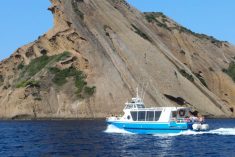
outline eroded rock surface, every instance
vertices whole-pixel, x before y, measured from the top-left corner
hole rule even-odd
[[[0,63],[0,118],[92,118],[105,117],[111,114],[122,112],[123,104],[135,94],[135,89],[138,85],[140,89],[145,86],[145,100],[146,106],[189,106],[203,115],[218,117],[234,117],[233,109],[235,105],[235,85],[233,81],[222,69],[228,67],[230,62],[234,61],[235,47],[227,42],[220,41],[208,36],[194,33],[176,23],[172,20],[160,13],[142,13],[123,1],[117,0],[51,0],[52,6],[48,8],[54,14],[54,27],[47,33],[41,36],[35,41],[18,49],[10,57]],[[38,81],[30,84],[31,86],[17,88],[23,69],[34,59],[44,55],[50,56],[57,55],[66,51],[70,52],[71,56],[50,66],[62,69],[73,67],[85,73],[87,85],[96,87],[95,93],[89,97],[77,97],[73,78],[67,78],[66,83],[59,87],[52,82],[53,75],[48,70],[48,65],[29,78],[23,78]]]

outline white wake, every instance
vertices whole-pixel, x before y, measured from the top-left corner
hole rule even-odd
[[[235,135],[235,128],[219,128],[221,129],[212,130],[207,133],[213,134],[224,135]]]
[[[106,130],[103,132],[108,133],[113,133],[126,134],[135,134],[130,132],[129,132],[123,129],[118,128],[113,125],[108,125]]]
[[[235,135],[235,128],[218,128],[220,129],[216,129],[207,131],[197,131],[189,130],[180,132],[182,133],[170,134],[154,134],[154,136],[174,136],[189,135],[198,135],[207,134],[222,135]]]
[[[179,133],[160,134],[154,134],[154,136],[158,136],[162,137],[169,136],[179,136],[186,135],[184,136],[191,135],[199,135],[206,134],[223,135],[227,135],[234,136],[235,134],[235,128],[218,128],[220,129],[216,129],[207,131],[195,131],[191,130],[183,131]],[[128,134],[135,134],[130,132],[129,132],[123,129],[118,128],[113,125],[108,125],[106,130],[103,132],[107,133],[111,133]]]

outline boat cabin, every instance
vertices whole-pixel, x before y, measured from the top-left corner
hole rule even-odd
[[[185,120],[185,118],[189,118],[190,116],[190,108],[182,107],[164,107],[146,108],[145,106],[142,99],[138,97],[134,98],[132,98],[131,102],[129,102],[125,103],[125,107],[123,111],[124,111],[124,116],[120,119],[130,121],[145,121],[154,122],[166,122],[175,121],[180,122]]]

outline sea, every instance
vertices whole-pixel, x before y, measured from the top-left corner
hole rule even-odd
[[[145,135],[133,134],[117,128],[113,126],[107,126],[104,120],[91,120],[41,121],[0,121],[0,157],[107,157],[156,157],[166,157],[170,156],[185,157],[202,157],[206,156],[219,157],[231,157],[235,156],[235,119],[208,119],[207,122],[210,126],[210,131],[204,132],[187,131],[183,133],[175,134],[165,134],[161,135],[157,134],[153,135]]]

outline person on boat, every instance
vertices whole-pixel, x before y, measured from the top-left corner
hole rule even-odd
[[[199,115],[198,120],[200,123],[204,123],[205,121],[205,120],[204,116],[200,116]]]
[[[198,117],[196,117],[190,114],[190,117],[189,118],[192,123],[193,121],[193,123],[198,121]]]
[[[191,120],[189,116],[186,116],[184,119],[185,122],[191,122]]]
[[[192,115],[190,111],[188,114],[190,122],[194,122],[195,120],[195,116],[193,116],[193,113]]]

